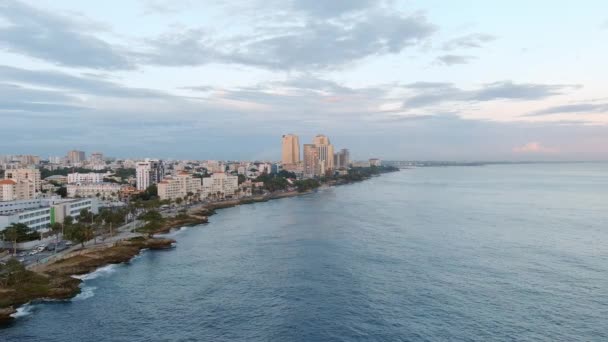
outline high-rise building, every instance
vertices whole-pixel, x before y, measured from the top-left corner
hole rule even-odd
[[[82,163],[86,160],[85,152],[83,151],[73,150],[68,152],[67,157],[68,162],[73,165],[77,164]]]
[[[321,175],[321,168],[319,154],[319,150],[315,144],[304,144],[303,148],[304,166],[304,178],[313,178]]]
[[[313,144],[317,147],[318,151],[319,159],[319,166],[322,174],[334,169],[334,148],[331,144],[329,138],[324,135],[316,135],[313,140]]]
[[[31,155],[16,155],[18,156],[13,156],[13,161],[18,163],[22,166],[25,167],[34,165],[38,165],[40,162],[40,158],[39,156]]]
[[[300,162],[300,151],[299,136],[292,134],[287,134],[282,136],[282,164],[288,167],[293,166],[297,166]]]
[[[136,163],[136,185],[138,190],[145,190],[151,185],[156,184],[164,178],[165,171],[163,162],[159,160],[154,160],[146,159],[146,161]]]
[[[347,149],[341,149],[340,151],[336,153],[334,159],[334,163],[335,169],[343,169],[348,168],[348,167],[350,163],[350,157],[349,150]]]
[[[9,169],[5,171],[5,179],[13,180],[15,183],[15,199],[21,200],[22,199],[32,199],[36,198],[38,192],[41,191],[41,175],[39,170],[34,168],[21,168],[17,169]]]
[[[93,152],[91,155],[90,160],[92,164],[103,164],[104,162],[104,158],[102,153],[98,152]]]

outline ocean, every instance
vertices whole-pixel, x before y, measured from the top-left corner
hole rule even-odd
[[[108,266],[84,277],[82,294],[70,301],[33,303],[22,308],[13,324],[0,329],[0,341],[335,341],[608,341],[608,163],[580,163],[421,168],[383,175],[361,183],[323,189],[307,195],[221,210],[205,225],[181,229],[169,234],[178,241],[176,249],[165,251],[146,251],[127,264]]]

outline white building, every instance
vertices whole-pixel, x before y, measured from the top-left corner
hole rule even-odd
[[[0,202],[3,201],[11,201],[16,200],[16,187],[17,183],[14,181],[10,179],[0,180]]]
[[[67,178],[68,184],[87,183],[99,183],[103,182],[103,179],[105,175],[104,173],[96,173],[90,172],[92,173],[72,173],[68,174]]]
[[[97,200],[93,198],[72,200],[68,200],[54,197],[54,198],[22,200],[6,202],[0,202],[0,232],[13,223],[22,223],[34,230],[46,230],[55,222],[62,223],[67,215],[77,219],[82,209],[86,209],[95,214],[99,213]]]
[[[157,184],[158,190],[158,195],[161,200],[174,200],[178,198],[185,198],[190,193],[196,195],[200,195],[202,189],[201,178],[195,178],[190,174],[186,172],[178,172],[178,174],[164,179]]]
[[[68,184],[66,187],[67,192],[67,196],[71,198],[78,197],[96,197],[102,199],[117,199],[122,187],[120,184],[112,183],[78,183],[76,184]]]
[[[369,159],[369,162],[370,166],[374,166],[378,167],[381,166],[382,163],[380,159],[376,158],[371,158],[373,159]]]
[[[210,176],[212,177],[203,178],[202,194],[202,198],[216,198],[216,199],[228,197],[233,197],[238,190],[238,176],[234,176],[223,173],[215,173]]]
[[[156,184],[164,178],[165,171],[163,162],[159,160],[154,160],[146,159],[146,161],[136,163],[136,185],[138,190],[145,190],[151,185]]]

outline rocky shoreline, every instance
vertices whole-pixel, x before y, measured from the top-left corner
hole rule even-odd
[[[159,250],[172,248],[175,240],[164,238],[154,238],[137,237],[120,241],[109,247],[90,248],[73,252],[64,258],[50,264],[40,265],[36,269],[26,271],[28,278],[36,281],[28,281],[9,288],[0,288],[3,299],[1,304],[5,307],[0,308],[0,322],[7,322],[12,320],[17,307],[35,300],[62,300],[69,299],[80,293],[80,285],[82,281],[72,276],[87,274],[92,272],[101,267],[111,264],[117,264],[127,262],[137,255],[144,249]]]

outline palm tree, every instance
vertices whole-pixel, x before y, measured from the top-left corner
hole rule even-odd
[[[17,224],[13,223],[12,225],[5,229],[3,234],[6,241],[11,241],[13,244],[13,255],[16,255],[17,245],[17,240],[19,236],[19,232],[18,229]]]

